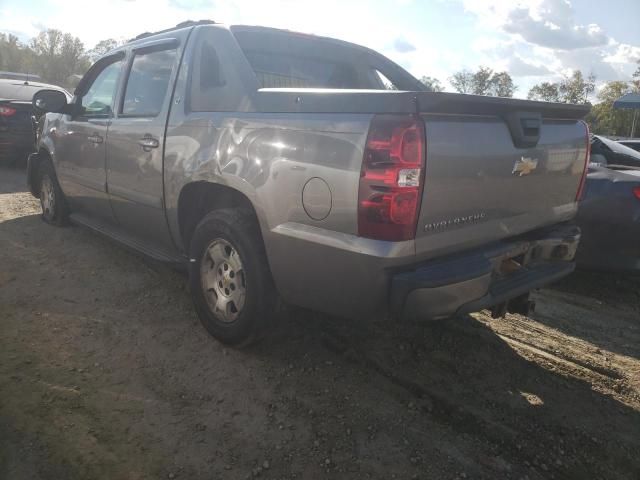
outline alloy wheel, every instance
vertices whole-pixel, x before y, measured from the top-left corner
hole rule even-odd
[[[200,272],[202,287],[208,304],[212,312],[224,323],[232,323],[242,311],[246,298],[246,285],[245,274],[241,258],[237,251],[228,241],[221,239],[214,239],[204,251]]]

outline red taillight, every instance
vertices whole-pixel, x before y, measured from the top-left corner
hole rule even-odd
[[[576,195],[575,201],[579,202],[582,198],[584,191],[590,158],[590,149],[591,145],[589,128],[587,123],[583,122],[586,132],[586,149],[584,162],[584,166],[582,174]]]
[[[633,189],[633,193],[636,198],[640,200],[640,186],[638,186]]]
[[[426,147],[423,122],[415,116],[397,115],[375,115],[371,123],[364,154],[359,185],[358,206],[358,234],[364,237],[381,240],[400,241],[415,238],[416,226],[423,184],[425,151]]]
[[[4,106],[0,106],[0,116],[8,117],[16,113],[16,109],[10,107]]]

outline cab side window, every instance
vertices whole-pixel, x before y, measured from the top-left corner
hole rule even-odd
[[[112,107],[118,83],[118,80],[122,65],[122,61],[117,61],[106,66],[96,77],[86,93],[81,98],[82,115],[89,117],[109,117],[112,113]]]
[[[177,54],[176,49],[171,50],[149,51],[135,54],[127,82],[121,112],[125,116],[134,116],[155,117],[161,112],[169,87],[171,77]]]

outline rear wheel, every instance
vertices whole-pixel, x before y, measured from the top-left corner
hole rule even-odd
[[[246,345],[260,338],[273,317],[277,299],[258,225],[252,213],[243,209],[220,209],[207,214],[197,226],[191,242],[190,255],[190,284],[195,308],[204,326],[210,334],[225,344],[236,345]]]
[[[66,224],[68,217],[68,210],[66,201],[58,183],[52,166],[50,162],[44,160],[39,169],[39,197],[42,210],[42,218],[47,223],[59,226]]]

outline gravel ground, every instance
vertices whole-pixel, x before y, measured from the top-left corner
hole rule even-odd
[[[25,192],[23,173],[4,169],[0,173],[0,479],[128,479],[313,479],[318,478],[443,479],[502,478],[525,479],[640,479],[640,280],[636,277],[581,273],[535,295],[539,307],[531,317],[512,315],[496,321],[484,313],[419,326],[352,322],[300,310],[291,310],[258,346],[242,351],[225,348],[205,333],[192,309],[184,275],[149,261],[81,228],[54,228],[40,221],[38,202]]]

